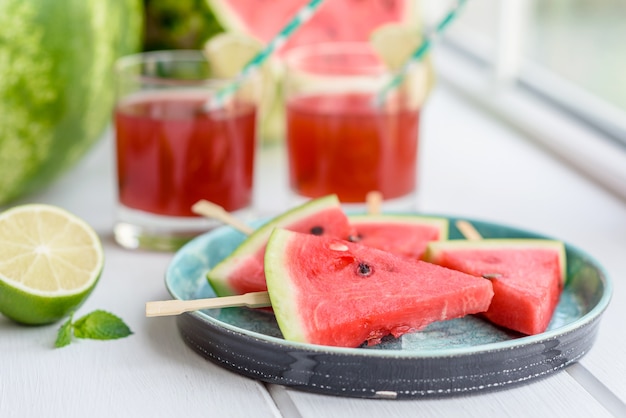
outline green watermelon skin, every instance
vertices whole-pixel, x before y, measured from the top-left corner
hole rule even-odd
[[[208,39],[224,30],[216,19],[206,0],[143,0],[145,12],[145,28],[143,42],[143,50],[187,49],[202,49],[204,44]]]
[[[448,238],[449,230],[449,222],[446,218],[398,214],[360,214],[348,216],[353,230],[350,237],[351,241],[390,252],[410,258],[421,259],[426,251],[427,244],[432,241],[444,240]]]
[[[217,296],[227,296],[267,290],[264,268],[264,254],[267,241],[273,230],[278,227],[305,233],[314,233],[320,235],[347,238],[350,231],[348,219],[344,212],[336,195],[331,195],[311,200],[278,216],[256,229],[237,249],[208,272],[207,279]]]
[[[487,277],[491,280],[495,294],[490,307],[483,315],[487,319],[497,325],[528,335],[535,335],[546,331],[556,308],[566,280],[566,262],[564,246],[560,241],[528,239],[487,239],[476,241],[455,240],[444,242],[429,243],[425,258],[433,263],[480,277]]]
[[[110,120],[114,97],[113,64],[117,57],[139,50],[141,44],[142,14],[142,0],[3,0],[0,4],[0,205],[44,187],[79,160],[92,144],[100,138]]]
[[[265,270],[270,298],[277,321],[285,339],[312,344],[347,347],[357,347],[363,344],[374,345],[390,334],[395,337],[422,329],[433,322],[457,318],[487,310],[493,297],[493,290],[490,281],[419,260],[414,260],[362,245],[330,237],[320,237],[276,229],[269,239],[265,256]]]

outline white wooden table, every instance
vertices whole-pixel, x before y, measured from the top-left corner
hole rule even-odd
[[[106,265],[100,283],[77,315],[105,308],[123,318],[135,333],[127,339],[103,342],[83,340],[61,349],[52,348],[59,324],[41,327],[22,327],[0,316],[0,417],[164,417],[297,417],[430,416],[499,417],[552,416],[585,417],[626,416],[626,336],[623,325],[626,314],[626,204],[547,154],[507,126],[481,112],[444,87],[437,88],[423,116],[419,201],[419,211],[477,218],[527,229],[566,240],[597,258],[614,280],[614,298],[603,318],[597,343],[582,361],[546,379],[504,391],[449,398],[405,401],[352,399],[317,395],[265,384],[239,376],[203,359],[181,341],[173,318],[145,318],[145,302],[169,298],[164,286],[164,272],[173,254],[121,250],[111,238],[114,195],[111,135],[107,135],[78,166],[43,192],[18,202],[44,202],[59,205],[84,218],[99,232],[105,247]],[[263,148],[257,168],[256,210],[263,215],[278,213],[287,206],[286,165],[282,148]]]

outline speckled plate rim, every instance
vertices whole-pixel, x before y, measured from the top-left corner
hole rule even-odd
[[[599,319],[603,312],[607,309],[613,294],[613,287],[612,282],[603,266],[598,263],[596,259],[573,245],[565,243],[566,250],[575,252],[586,258],[599,272],[603,287],[602,295],[594,307],[581,317],[567,324],[540,334],[522,337],[505,341],[487,343],[468,347],[458,347],[435,350],[409,351],[393,349],[373,350],[316,345],[289,341],[272,336],[241,328],[221,321],[202,311],[186,313],[211,324],[254,339],[278,345],[286,349],[303,350],[310,352],[340,354],[352,356],[403,359],[440,358],[484,354],[539,344],[571,333]],[[230,227],[222,226],[199,236],[187,243],[175,254],[168,267],[165,276],[165,287],[174,299],[183,299],[170,283],[173,268],[185,254],[206,247],[208,242],[216,235],[227,233],[234,230]],[[451,232],[454,228],[454,221],[461,219],[466,220],[478,227],[480,225],[497,228],[504,228],[510,231],[511,236],[523,236],[548,239],[555,239],[528,230],[481,220],[440,215],[411,213],[420,216],[437,216],[449,219]],[[205,275],[208,269],[202,275],[192,279],[195,283],[203,283],[206,279]],[[260,220],[251,224],[257,226],[267,220]]]

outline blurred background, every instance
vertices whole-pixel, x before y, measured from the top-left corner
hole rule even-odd
[[[620,40],[626,39],[626,0],[469,0],[461,16],[450,28],[446,37],[447,43],[492,69],[496,78],[500,81],[524,84],[597,127],[626,147],[626,133],[623,121],[626,121],[626,47]],[[195,48],[201,46],[204,40],[223,29],[215,18],[206,0],[144,0],[146,13],[145,49]],[[455,2],[451,0],[415,0],[426,24],[436,22]]]
[[[460,50],[471,55],[492,70],[496,79],[502,82],[517,83],[537,93],[600,131],[610,139],[626,148],[626,83],[623,76],[626,72],[626,48],[621,40],[626,38],[626,0],[473,0],[468,2],[466,9],[454,26],[450,28],[447,39]],[[438,14],[445,5],[433,0],[422,0],[428,18]]]
[[[520,59],[529,67],[536,66],[602,98],[616,107],[626,110],[626,82],[623,77],[626,72],[626,47],[620,40],[626,39],[626,0],[470,0],[460,18],[450,29],[449,37],[469,52],[488,61],[495,62],[500,38],[508,31],[519,32],[508,36],[518,37]],[[438,13],[442,2],[431,0],[422,0],[431,15]]]
[[[0,206],[24,195],[40,189],[74,164],[99,139],[110,122],[110,111],[113,101],[113,63],[118,56],[144,50],[201,48],[205,41],[225,29],[214,11],[227,0],[118,0],[114,2],[95,0],[2,0],[0,4]],[[464,10],[445,35],[441,48],[462,55],[491,77],[494,89],[521,88],[599,132],[598,140],[608,139],[626,152],[626,45],[626,0],[467,0]],[[426,29],[438,21],[457,0],[413,0]],[[380,3],[393,8],[402,3],[398,0],[386,0]],[[259,10],[277,0],[256,0]],[[453,68],[453,74],[462,74],[463,66]]]

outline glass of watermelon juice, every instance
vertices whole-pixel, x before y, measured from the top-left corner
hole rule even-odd
[[[346,205],[364,203],[369,191],[381,191],[387,208],[414,209],[416,196],[419,125],[424,88],[408,88],[415,84],[405,83],[386,97],[382,104],[377,104],[375,98],[392,74],[368,43],[334,43],[311,45],[293,48],[285,54],[287,72],[285,91],[287,122],[286,144],[289,163],[289,185],[298,197],[313,198],[333,193]]]
[[[216,203],[239,216],[244,216],[251,206],[253,179],[253,165],[256,143],[256,112],[260,86],[258,78],[250,78],[225,105],[215,109],[206,106],[219,88],[230,80],[212,78],[210,66],[200,51],[179,51],[146,52],[121,58],[116,65],[117,100],[114,112],[116,144],[118,210],[114,233],[116,241],[124,247],[169,250],[175,250],[191,238],[217,225],[212,221],[200,217],[192,212],[193,204],[203,199]]]

